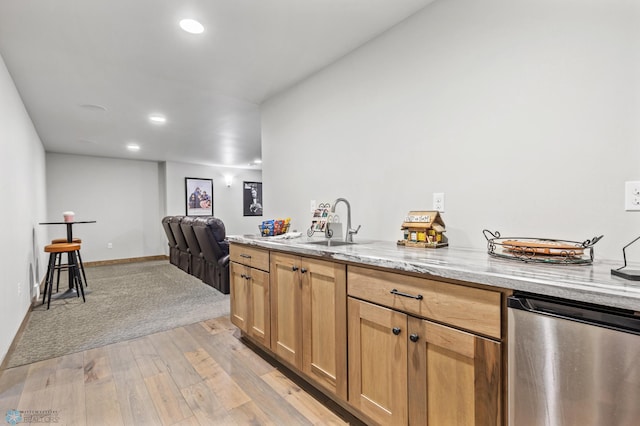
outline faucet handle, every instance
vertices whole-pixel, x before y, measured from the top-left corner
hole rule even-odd
[[[361,227],[361,225],[357,225],[359,226],[354,230],[355,229],[349,229],[348,232],[350,234],[357,234],[359,230]]]

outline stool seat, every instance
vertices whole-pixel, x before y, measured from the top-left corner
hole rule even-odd
[[[47,302],[47,309],[49,309],[51,300],[54,274],[57,269],[58,273],[58,281],[59,283],[60,272],[63,268],[69,270],[70,285],[72,281],[79,297],[81,293],[84,302],[85,298],[82,280],[80,273],[80,265],[78,259],[81,244],[77,243],[65,243],[51,244],[44,247],[44,251],[49,254],[49,262],[47,270],[43,299],[43,304]],[[68,259],[68,264],[62,265],[60,260],[58,265],[56,265],[56,260],[61,258],[63,253],[67,253]]]
[[[81,246],[79,243],[60,243],[56,244],[52,244],[45,246],[44,251],[48,253],[64,253],[76,251],[80,250]]]
[[[51,244],[54,244],[67,243],[67,239],[65,238],[59,238],[51,240]],[[82,240],[79,238],[73,238],[72,241],[74,243],[82,243]]]
[[[82,258],[82,257],[79,250],[77,252],[79,263],[80,268],[82,275],[83,276],[85,285],[87,285],[87,281],[83,263]],[[67,239],[65,238],[59,238],[51,240],[51,244],[67,244]],[[78,238],[73,238],[72,241],[74,243],[82,243],[82,239]],[[58,286],[59,284],[59,274],[58,276]]]

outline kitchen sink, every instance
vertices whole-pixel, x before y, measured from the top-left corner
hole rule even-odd
[[[328,239],[330,240],[325,240],[315,241],[304,243],[307,244],[321,246],[330,247],[334,247],[346,245],[353,245],[356,243],[351,242],[336,240],[332,240]]]

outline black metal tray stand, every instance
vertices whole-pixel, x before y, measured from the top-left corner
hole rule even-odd
[[[499,231],[492,232],[486,229],[482,231],[487,241],[487,251],[489,255],[505,259],[551,264],[592,264],[594,257],[593,247],[604,235],[580,242],[554,239],[522,237],[502,237]]]

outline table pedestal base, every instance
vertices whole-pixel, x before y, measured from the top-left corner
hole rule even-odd
[[[73,289],[67,289],[66,291],[52,295],[52,299],[56,300],[59,299],[63,299],[74,298],[78,297],[78,294],[74,287]],[[85,296],[89,294],[91,294],[90,293],[89,289],[85,287],[84,292]]]

